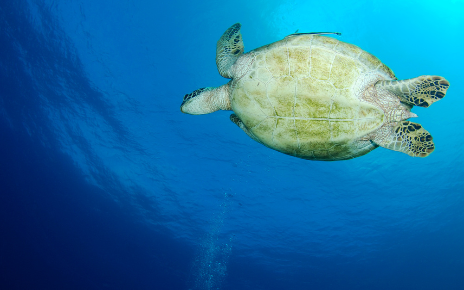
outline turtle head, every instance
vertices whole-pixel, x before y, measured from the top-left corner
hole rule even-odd
[[[208,94],[213,88],[212,88],[206,87],[208,88],[202,88],[198,89],[191,93],[184,96],[183,101],[180,108],[183,113],[191,114],[195,115],[200,114],[205,114],[205,113],[202,107],[205,105],[206,100],[205,100]]]
[[[230,108],[229,94],[228,93],[227,84],[218,88],[210,87],[198,89],[191,93],[184,96],[183,101],[180,108],[183,113],[191,114],[195,115],[212,113],[218,110],[229,110]]]

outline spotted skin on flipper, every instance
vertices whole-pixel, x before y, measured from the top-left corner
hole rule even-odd
[[[401,101],[410,105],[424,107],[428,107],[433,103],[443,98],[450,84],[447,80],[439,76],[421,76],[413,79],[403,80],[388,80],[380,81],[376,84],[376,88],[385,89],[399,97]]]
[[[408,121],[397,122],[396,127],[393,123],[384,125],[383,127],[376,132],[376,135],[373,139],[374,142],[385,148],[405,153],[413,157],[425,157],[434,151],[435,148],[432,135],[419,124]]]
[[[244,46],[242,38],[240,31],[241,25],[240,23],[236,23],[229,28],[222,36],[217,43],[216,58],[216,62],[220,75],[226,78],[233,78],[232,67],[238,58],[243,54],[244,50]]]

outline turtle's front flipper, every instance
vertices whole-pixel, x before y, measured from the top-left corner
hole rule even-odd
[[[449,82],[441,76],[421,76],[416,78],[405,80],[390,80],[378,81],[375,85],[378,92],[382,94],[381,90],[386,90],[399,97],[402,102],[414,106],[427,107],[444,97],[449,86]]]
[[[402,121],[400,122],[395,122],[386,124],[376,131],[371,139],[374,142],[382,147],[396,151],[402,152],[414,157],[425,157],[432,153],[434,149],[433,139],[429,132],[422,128],[422,125],[408,121]]]
[[[260,143],[262,143],[245,125],[240,119],[237,115],[233,114],[230,115],[230,120],[243,130],[249,137],[256,141]]]
[[[231,69],[236,60],[243,54],[244,50],[244,46],[242,38],[240,31],[241,25],[240,23],[236,23],[226,30],[222,36],[217,43],[216,60],[217,68],[222,77],[229,78],[233,77],[232,69]]]

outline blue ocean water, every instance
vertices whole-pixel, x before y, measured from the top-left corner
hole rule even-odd
[[[299,1],[170,1],[17,0],[0,2],[0,289],[244,289],[262,290],[289,289],[464,289],[464,177],[462,84],[462,37],[464,0],[425,1]],[[274,42],[294,32],[341,31],[340,40],[352,43],[379,57],[401,80],[427,74],[444,76],[452,83],[446,97],[429,108],[413,108],[420,118],[414,119],[432,134],[437,148],[428,158],[417,158],[380,148],[358,159],[336,162],[305,161],[273,151],[250,139],[229,120],[230,111],[198,116],[182,114],[179,110],[183,95],[201,87],[222,85],[228,82],[217,73],[215,61],[216,41],[229,26],[240,21],[246,51]]]

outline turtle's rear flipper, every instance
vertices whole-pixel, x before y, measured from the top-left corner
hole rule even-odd
[[[443,98],[444,97],[449,86],[449,82],[445,78],[438,76],[421,76],[416,78],[405,80],[390,80],[378,81],[375,85],[377,91],[386,90],[399,97],[402,102],[413,106],[428,107],[433,103]]]
[[[244,50],[244,46],[242,38],[240,31],[241,25],[240,23],[236,23],[226,30],[222,36],[217,43],[216,60],[217,67],[220,75],[226,78],[232,78],[233,76],[231,68],[237,59],[239,57],[243,54]]]
[[[429,132],[422,128],[423,127],[419,124],[407,121],[400,121],[402,122],[397,122],[386,124],[374,133],[374,136],[371,140],[382,147],[396,151],[402,152],[414,157],[425,157],[432,153],[435,147],[434,146],[433,139]]]

